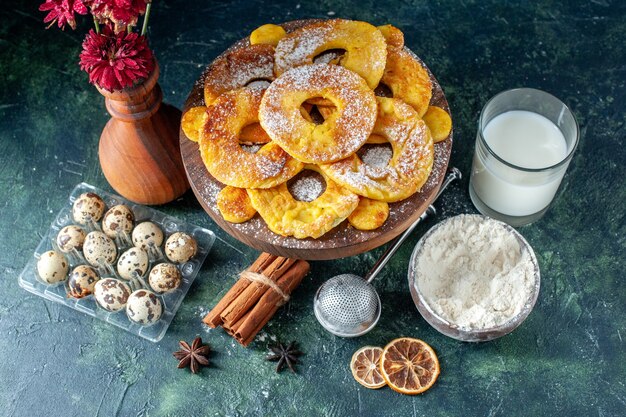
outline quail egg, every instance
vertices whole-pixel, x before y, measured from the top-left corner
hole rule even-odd
[[[125,307],[131,292],[129,285],[120,280],[113,278],[105,278],[96,282],[94,289],[94,297],[98,305],[104,309],[113,312],[121,310]]]
[[[86,265],[79,265],[72,270],[68,280],[68,295],[74,298],[82,298],[92,294],[96,284],[99,279],[99,275],[93,267]]]
[[[134,219],[134,215],[131,209],[125,205],[121,204],[112,207],[105,213],[102,223],[102,229],[106,235],[112,238],[126,234],[130,234],[133,228]]]
[[[162,263],[155,266],[151,271],[149,277],[149,284],[154,291],[158,293],[165,293],[173,291],[181,285],[182,279],[181,273],[175,265],[168,263]]]
[[[105,204],[101,197],[94,193],[83,193],[77,198],[73,204],[72,214],[75,221],[80,224],[86,224],[92,221],[96,222],[101,219],[105,209]]]
[[[133,244],[145,250],[152,246],[159,247],[162,245],[164,237],[163,233],[159,226],[152,222],[146,221],[136,226],[132,233]]]
[[[83,243],[86,235],[83,229],[78,226],[74,225],[68,225],[61,229],[57,236],[56,241],[58,247],[62,252],[67,253],[72,252],[73,248],[74,250],[81,251],[83,247]]]
[[[61,253],[51,250],[46,252],[41,255],[37,263],[37,269],[39,277],[47,284],[54,284],[65,280],[67,277],[69,269],[69,263],[64,255]]]
[[[96,231],[91,231],[86,237],[83,246],[83,253],[87,261],[92,265],[97,267],[102,263],[112,264],[115,260],[117,253],[116,247],[113,241],[102,232]]]
[[[131,281],[135,272],[140,276],[143,276],[146,272],[148,268],[148,255],[142,248],[132,247],[123,253],[120,257],[117,264],[117,270],[120,277]]]
[[[126,309],[126,313],[129,319],[134,322],[143,325],[150,325],[156,323],[162,315],[163,309],[161,301],[152,291],[141,289],[132,293],[127,300]]]
[[[180,263],[186,262],[196,254],[197,250],[197,244],[194,238],[183,232],[176,232],[167,239],[165,246],[165,253],[168,259],[173,262]]]

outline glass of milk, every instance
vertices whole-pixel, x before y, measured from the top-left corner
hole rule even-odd
[[[567,106],[554,96],[539,90],[527,88],[520,88],[502,92],[491,99],[481,112],[469,187],[470,196],[477,209],[483,214],[515,226],[521,226],[534,222],[543,216],[554,197],[579,141],[579,129],[575,117]]]

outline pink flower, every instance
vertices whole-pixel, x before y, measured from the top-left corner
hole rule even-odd
[[[84,0],[47,0],[39,6],[39,11],[49,11],[48,15],[44,19],[44,23],[50,22],[48,28],[52,26],[56,21],[59,28],[64,29],[67,23],[72,29],[76,29],[76,22],[74,17],[74,13],[82,15],[87,14],[87,8]]]
[[[133,32],[122,32],[115,34],[109,26],[104,26],[101,34],[97,34],[94,30],[90,30],[83,43],[83,50],[80,55],[80,67],[89,74],[89,82],[109,91],[127,88],[148,77],[153,70],[155,65],[153,54],[149,48],[145,37]]]
[[[93,0],[91,6],[91,11],[94,17],[101,23],[113,22],[116,33],[126,29],[127,26],[135,26],[139,16],[145,13],[147,4],[151,0]]]

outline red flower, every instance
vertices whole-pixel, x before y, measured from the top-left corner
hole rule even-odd
[[[126,26],[135,26],[139,16],[145,13],[147,4],[151,0],[93,0],[91,7],[91,11],[94,17],[101,23],[106,23],[111,22],[114,24],[116,33],[126,29]]]
[[[140,81],[148,77],[153,70],[155,65],[153,55],[149,48],[145,37],[133,32],[121,32],[116,35],[110,27],[104,26],[101,35],[91,29],[83,43],[83,50],[80,55],[80,67],[89,74],[89,82],[109,91],[118,90],[131,86],[136,82]]]
[[[39,11],[49,11],[48,15],[44,18],[44,23],[50,22],[48,28],[52,26],[56,21],[59,28],[64,29],[66,23],[74,30],[76,27],[76,22],[74,16],[74,12],[83,15],[87,14],[87,8],[84,0],[47,0],[39,6]]]

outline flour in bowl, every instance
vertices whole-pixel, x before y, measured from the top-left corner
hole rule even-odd
[[[503,223],[477,215],[461,215],[446,220],[425,238],[415,266],[417,277],[415,282],[425,301],[435,313],[448,322],[463,329],[472,330],[491,328],[502,325],[520,313],[533,292],[535,281],[534,275],[536,267],[527,248],[522,245],[516,234]]]

